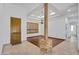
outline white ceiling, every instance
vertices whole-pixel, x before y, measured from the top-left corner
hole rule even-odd
[[[32,13],[35,12],[36,14],[36,11],[41,14],[40,12],[42,12],[39,10],[42,10],[41,7],[42,6],[44,5],[41,3],[11,3],[7,4],[6,2],[5,6],[6,4],[10,6],[10,5],[17,6],[21,7],[26,10],[26,13],[27,15]],[[49,5],[49,9],[52,9],[53,11],[61,13],[63,11],[67,9],[71,6],[75,4],[73,3],[52,3],[50,4]]]
[[[56,14],[49,17],[55,17],[69,13],[68,11],[67,13],[67,9],[71,8],[74,4],[75,6],[75,3],[52,3],[50,4],[49,5],[49,9],[48,7],[49,11],[48,14],[50,14],[51,9],[53,13],[54,11]],[[31,7],[35,9],[31,9],[33,10],[31,11],[27,14],[28,18],[33,19],[39,19],[38,16],[43,16],[44,12],[43,14],[43,7],[40,7],[44,5],[43,4],[36,4],[39,6],[35,7],[37,8]],[[30,5],[31,5],[31,4],[30,3]],[[41,18],[40,17],[40,19],[41,19]]]
[[[43,7],[40,7],[44,5],[42,3],[11,3],[7,5],[11,6],[9,5],[17,6],[23,8],[26,12],[25,11],[27,18],[29,15],[31,19],[35,18],[38,19],[37,16],[41,16],[43,13]],[[76,4],[74,3],[53,3],[49,4],[49,14],[52,9],[52,13],[53,12],[57,13],[54,15],[52,15],[52,17],[61,15],[69,13],[68,11],[67,13],[67,9],[68,9],[72,6]],[[33,17],[30,15],[34,15],[34,17]],[[7,4],[6,2],[5,6]],[[74,11],[74,8],[73,9]]]
[[[36,11],[35,8],[38,8],[38,10],[38,12],[40,8],[39,7],[42,5],[43,7],[43,4],[41,3],[11,3],[8,5],[15,5],[16,7],[16,5],[20,7],[23,7],[23,10],[25,8],[27,14],[32,13],[30,12],[35,12]],[[52,6],[51,5],[53,6],[51,7],[50,8],[57,11],[61,11],[65,10],[71,6],[75,4],[73,3],[52,3],[48,5]]]
[[[67,9],[69,6],[73,5],[73,3],[52,3],[53,6],[57,8],[57,9],[62,11],[63,10]]]
[[[14,6],[21,7],[22,10],[23,8],[26,12],[25,11],[26,15],[29,13],[38,6],[41,4],[35,3],[2,3],[5,7],[5,5],[8,6],[12,6],[13,7]]]

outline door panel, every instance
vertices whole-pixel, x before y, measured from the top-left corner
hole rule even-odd
[[[11,17],[11,22],[10,27],[11,25],[10,29],[11,27],[10,32],[11,30],[11,38],[10,43],[13,45],[21,43],[21,19],[19,18]]]

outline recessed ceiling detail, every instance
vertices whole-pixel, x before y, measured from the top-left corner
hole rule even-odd
[[[44,7],[42,3],[41,5],[40,5],[30,12],[27,16],[29,19],[34,19],[32,18],[36,19],[35,18],[39,19],[43,19],[44,17]],[[58,11],[55,7],[50,4],[48,4],[48,17],[53,16],[54,16],[58,15]]]
[[[48,6],[48,18],[54,17],[53,18],[60,16],[66,15],[70,14],[68,15],[73,14],[74,14],[75,11],[77,11],[76,6],[76,3],[49,3]],[[42,19],[43,21],[44,17],[44,8],[43,4],[38,4],[38,6],[33,9],[32,10],[32,11],[27,14],[27,18],[30,19],[35,19],[39,21]],[[74,5],[75,7],[73,7]]]

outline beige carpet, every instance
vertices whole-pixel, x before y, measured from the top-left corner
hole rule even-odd
[[[32,44],[27,41],[26,41],[21,44],[15,45],[13,46],[9,44],[7,44],[3,46],[3,50],[2,54],[3,54],[7,55],[5,54],[10,55],[41,55],[39,47],[36,46]],[[75,47],[74,47],[73,43],[68,42],[64,41],[63,42],[52,48],[52,55],[78,55],[79,53]]]
[[[11,44],[7,44],[3,45],[2,54],[4,54],[7,55],[5,54],[10,55],[31,55],[29,54],[34,55],[36,55],[40,53],[40,51],[38,47],[30,43],[30,42],[25,41],[20,44],[14,45],[12,46]]]

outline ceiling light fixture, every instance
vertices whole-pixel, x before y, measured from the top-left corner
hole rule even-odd
[[[45,16],[38,16],[38,18],[43,18]]]
[[[50,15],[52,15],[57,14],[55,12],[51,12]]]
[[[66,10],[69,12],[72,10],[70,9]]]

